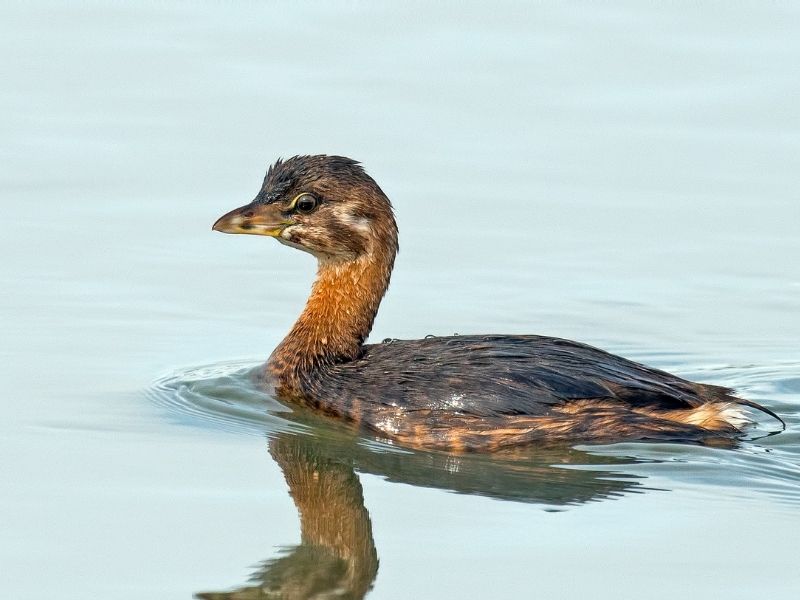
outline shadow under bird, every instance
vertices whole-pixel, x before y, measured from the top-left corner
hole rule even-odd
[[[728,388],[693,382],[574,341],[535,335],[470,335],[394,341],[388,344],[364,344],[388,285],[398,247],[398,232],[390,200],[357,161],[339,156],[315,155],[279,160],[269,168],[260,191],[253,201],[224,215],[212,226],[215,231],[273,237],[283,244],[311,253],[318,259],[318,273],[304,311],[263,367],[263,380],[283,402],[303,406],[368,429],[382,437],[407,446],[454,451],[493,451],[526,444],[557,442],[610,442],[628,440],[708,442],[738,439],[751,421],[744,407],[752,407],[784,422],[768,408],[735,396]]]

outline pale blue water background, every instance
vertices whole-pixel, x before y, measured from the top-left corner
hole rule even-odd
[[[511,480],[488,486],[501,467],[473,461],[428,465],[429,482],[395,477],[367,464],[374,449],[356,460],[380,565],[370,598],[797,597],[800,489],[800,11],[791,3],[464,4],[314,3],[4,3],[0,9],[0,205],[4,220],[0,238],[0,373],[5,390],[0,423],[0,586],[3,598],[189,598],[196,592],[244,587],[256,565],[299,541],[299,517],[264,440],[288,425],[238,377],[227,389],[218,376],[264,359],[298,314],[315,269],[310,258],[266,239],[212,235],[209,225],[222,213],[253,198],[269,160],[297,153],[341,153],[362,160],[394,202],[401,231],[401,255],[371,339],[474,332],[543,333],[586,341],[697,380],[730,385],[785,416],[789,431],[730,450],[627,444],[592,450],[585,468],[616,484],[587,504],[598,483],[577,485],[553,502],[549,471],[531,480],[542,495],[519,502],[500,499]],[[476,473],[485,468],[489,476],[467,494],[448,491],[449,472]],[[213,368],[193,380],[187,373],[209,363]]]

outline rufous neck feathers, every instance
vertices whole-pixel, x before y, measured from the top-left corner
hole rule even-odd
[[[317,276],[305,308],[287,336],[274,351],[268,363],[270,371],[281,379],[286,375],[295,374],[326,364],[353,360],[359,355],[361,348],[371,329],[381,300],[388,286],[395,253],[385,256],[371,253],[352,260],[340,262],[320,261]]]

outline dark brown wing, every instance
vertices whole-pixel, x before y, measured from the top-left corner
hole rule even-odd
[[[418,340],[397,340],[387,343],[366,346],[363,356],[354,362],[334,366],[324,376],[325,391],[335,396],[350,395],[371,402],[412,410],[444,410],[479,416],[548,414],[552,406],[579,399],[614,399],[634,407],[669,409],[689,408],[701,405],[711,396],[724,397],[727,389],[695,384],[665,372],[645,366],[587,345],[557,338],[534,336],[479,335],[475,336],[435,337]]]

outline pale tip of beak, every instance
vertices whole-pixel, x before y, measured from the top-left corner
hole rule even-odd
[[[212,226],[212,231],[216,231],[224,233],[237,233],[245,224],[245,220],[242,216],[234,214],[235,215],[226,214],[219,218]]]

